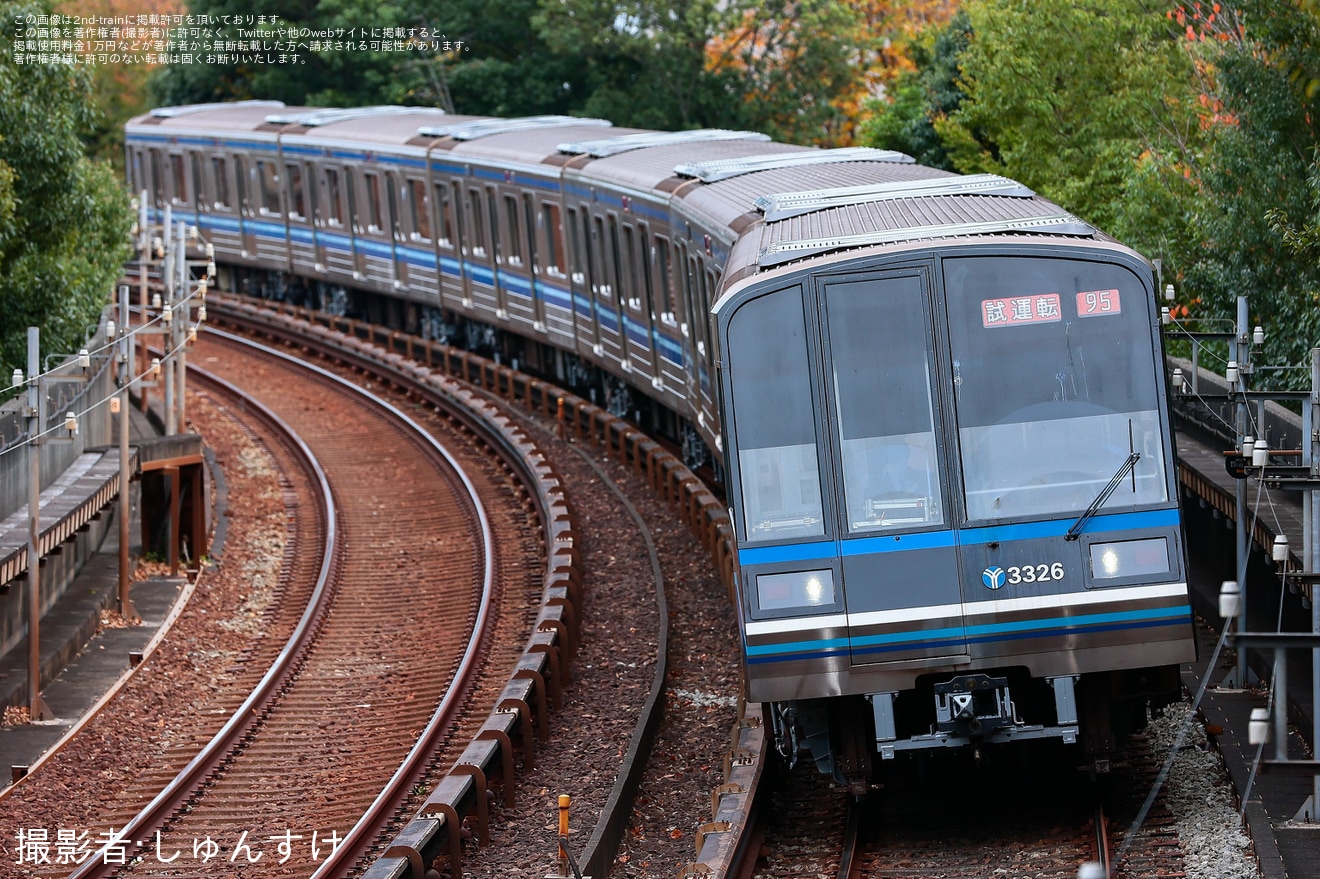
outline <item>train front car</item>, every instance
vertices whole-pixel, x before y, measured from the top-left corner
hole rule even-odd
[[[772,213],[755,241],[759,271],[731,285],[716,307],[730,498],[738,540],[739,596],[749,699],[767,702],[781,752],[809,751],[820,769],[862,792],[881,761],[925,751],[1050,738],[1078,746],[1092,767],[1103,770],[1125,736],[1180,693],[1177,665],[1195,656],[1152,272],[1148,262],[1040,199],[1011,216],[787,241],[794,233],[775,233]],[[939,204],[892,215],[939,217]]]

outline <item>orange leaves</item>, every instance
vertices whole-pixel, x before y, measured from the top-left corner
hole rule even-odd
[[[1208,8],[1198,1],[1189,7],[1179,6],[1166,12],[1166,19],[1177,23],[1179,27],[1184,28],[1186,41],[1196,43],[1212,39],[1222,43],[1244,39],[1245,30],[1237,13],[1232,11],[1225,12],[1220,3],[1213,3]]]

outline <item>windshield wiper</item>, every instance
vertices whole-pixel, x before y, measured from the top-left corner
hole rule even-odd
[[[1090,518],[1094,516],[1124,478],[1141,458],[1141,454],[1133,451],[1123,463],[1105,487],[1065,535],[1065,540],[1072,541],[1077,540],[1083,527]]]

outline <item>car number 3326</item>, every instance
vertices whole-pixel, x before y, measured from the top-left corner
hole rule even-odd
[[[1007,584],[1041,582],[1064,579],[1065,574],[1064,567],[1060,561],[1049,564],[1010,566],[1005,569]]]

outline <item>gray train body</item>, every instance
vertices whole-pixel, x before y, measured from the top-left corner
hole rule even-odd
[[[125,127],[130,185],[149,192],[153,210],[199,225],[227,270],[312,285],[323,301],[371,293],[446,327],[480,327],[490,338],[513,339],[539,364],[590,368],[664,414],[671,432],[714,450],[723,472],[737,540],[736,593],[749,699],[765,703],[782,751],[811,754],[820,769],[861,791],[884,761],[935,751],[1053,738],[1100,767],[1148,715],[1179,695],[1177,666],[1195,655],[1152,266],[1141,257],[1017,183],[990,175],[954,176],[884,150],[807,150],[742,131],[648,132],[562,116],[499,120],[393,107],[338,111],[252,103],[158,109]]]

